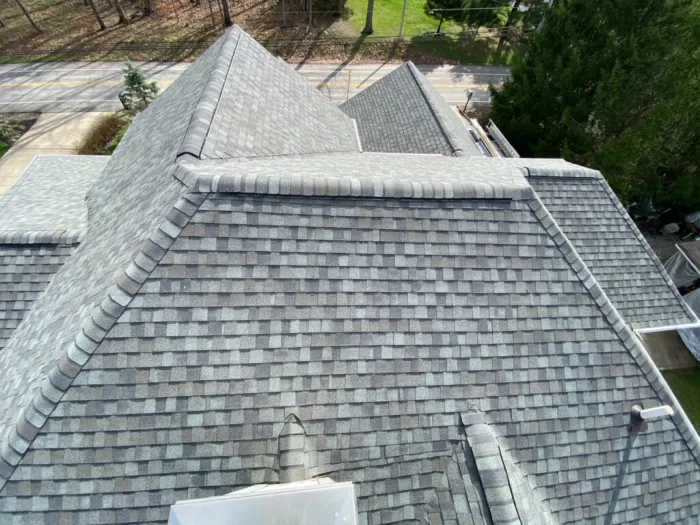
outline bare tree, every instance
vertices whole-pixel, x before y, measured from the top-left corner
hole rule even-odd
[[[375,0],[368,0],[368,5],[366,19],[366,23],[364,28],[362,32],[364,34],[371,34],[374,32],[373,25],[373,16],[374,6]]]
[[[31,24],[37,32],[42,32],[42,30],[38,24],[34,21],[29,13],[20,0],[16,0],[16,1],[20,8]]]
[[[225,27],[229,27],[233,25],[229,7],[228,0],[222,0],[221,4],[222,6],[223,19],[224,25]]]
[[[118,14],[119,18],[119,24],[129,24],[129,20],[124,10],[120,0],[113,0],[114,4],[114,6]]]
[[[102,30],[106,29],[106,27],[103,21],[98,12],[94,3],[94,0],[87,0],[89,5],[93,11],[97,19],[101,29]]]

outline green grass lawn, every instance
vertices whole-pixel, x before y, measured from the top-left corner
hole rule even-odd
[[[373,21],[376,36],[397,36],[400,23],[403,0],[377,0],[375,3]],[[408,38],[428,32],[435,32],[439,23],[439,19],[430,16],[424,12],[425,0],[407,0],[407,6],[403,34]],[[367,0],[347,0],[346,7],[350,13],[349,21],[359,32],[364,28],[367,9]],[[453,33],[461,31],[461,26],[451,21],[444,21],[440,31]]]
[[[0,157],[2,157],[6,152],[9,148],[9,145],[2,141],[0,141]]]
[[[684,410],[696,428],[700,429],[700,367],[687,370],[668,370],[663,372],[664,377],[682,406]]]
[[[442,25],[440,35],[435,35],[440,19],[429,15],[424,11],[425,0],[407,0],[407,5],[403,33],[408,46],[404,58],[413,57],[418,60],[424,57],[437,57],[460,64],[477,64],[508,65],[513,54],[512,49],[496,53],[498,37],[483,30],[475,41],[471,41],[471,29],[464,33],[462,26],[454,21],[445,20]],[[376,0],[373,19],[374,31],[372,38],[393,37],[398,35],[403,4],[403,0]],[[348,20],[353,29],[359,33],[364,29],[366,18],[367,0],[347,0],[346,7],[349,14]]]

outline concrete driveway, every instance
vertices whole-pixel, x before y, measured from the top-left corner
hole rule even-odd
[[[36,155],[53,154],[74,154],[76,145],[82,141],[91,128],[104,113],[91,112],[89,113],[50,113],[42,114],[32,128],[20,138],[0,160],[0,197],[7,193]]]

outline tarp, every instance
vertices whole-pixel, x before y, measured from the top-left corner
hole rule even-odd
[[[679,335],[688,349],[699,362],[700,360],[700,328],[691,328],[687,329],[682,329],[678,330]],[[699,288],[683,296],[683,298],[691,309],[698,315],[700,311],[700,288]]]
[[[663,264],[676,287],[678,288],[692,285],[696,279],[700,278],[700,274],[695,269],[689,262],[683,254],[678,251]],[[698,314],[698,311],[694,309],[695,313]]]

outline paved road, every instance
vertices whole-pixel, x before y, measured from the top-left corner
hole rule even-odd
[[[86,63],[77,62],[0,65],[0,112],[64,112],[109,111],[121,108],[117,96],[121,88],[122,64],[114,62],[102,62]],[[473,99],[474,105],[489,105],[488,84],[501,84],[507,77],[510,71],[505,67],[479,66],[434,66],[418,65],[421,70],[450,104],[456,105],[465,102],[467,88],[475,92]],[[337,65],[304,64],[294,66],[314,85],[339,104],[384,76],[395,68],[397,64],[365,64]],[[161,88],[166,88],[188,67],[187,63],[150,63],[140,64],[150,79],[156,81]]]

